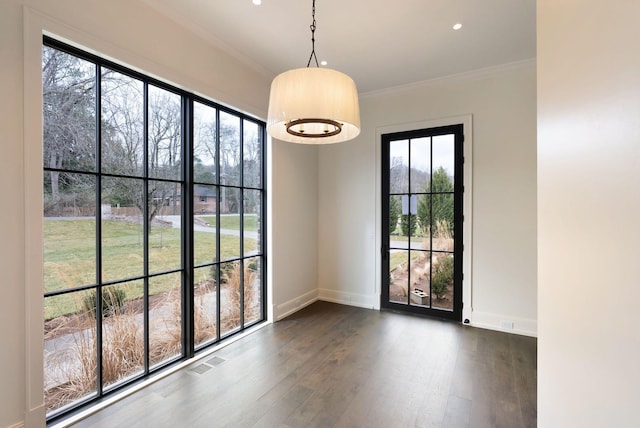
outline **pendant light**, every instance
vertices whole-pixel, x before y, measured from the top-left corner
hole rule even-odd
[[[316,28],[315,11],[315,0],[313,0],[311,32],[312,38],[312,51],[306,68],[300,68],[287,71],[275,77],[271,85],[267,125],[267,131],[274,138],[292,143],[313,144],[329,144],[347,141],[356,137],[360,132],[360,121],[358,95],[355,83],[348,75],[332,69],[319,67],[315,49],[315,32]],[[315,59],[316,68],[310,67],[312,59]]]

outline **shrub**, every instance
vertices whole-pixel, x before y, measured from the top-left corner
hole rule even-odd
[[[401,215],[401,228],[403,236],[414,236],[417,228],[417,217],[413,215]]]
[[[105,318],[112,315],[121,313],[126,299],[126,294],[125,289],[113,287],[103,289],[102,294],[102,313]],[[94,317],[97,315],[96,300],[96,295],[95,291],[84,294],[82,301],[82,309],[87,313]]]
[[[446,221],[449,226],[454,225],[454,199],[452,194],[454,187],[452,180],[448,175],[446,170],[440,166],[433,174],[432,180],[427,183],[425,187],[425,193],[430,193],[432,196],[426,196],[421,199],[418,205],[418,216],[424,232],[430,227],[435,228],[439,221]]]
[[[235,268],[235,262],[228,262],[226,263],[215,264],[210,267],[210,275],[212,279],[216,279],[217,270],[220,269],[220,284],[226,284],[229,280],[230,275],[231,275]]]
[[[400,204],[398,201],[398,196],[390,196],[389,203],[389,233],[394,234],[396,230],[397,226],[401,213],[401,209]]]
[[[431,288],[432,293],[435,294],[437,299],[442,299],[444,295],[447,291],[449,286],[453,286],[454,261],[452,256],[444,256],[439,259],[438,263],[434,265],[432,273]]]
[[[220,269],[220,283],[225,284],[228,282],[236,267],[237,262],[232,262],[230,263],[223,263],[216,266]],[[215,264],[212,268],[212,277],[215,278],[215,271],[216,267]]]

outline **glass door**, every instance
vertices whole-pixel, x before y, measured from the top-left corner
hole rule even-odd
[[[449,126],[382,135],[382,230],[383,242],[381,307],[462,321],[462,265],[463,125]]]

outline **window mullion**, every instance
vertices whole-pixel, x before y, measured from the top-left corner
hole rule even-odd
[[[239,297],[240,309],[239,320],[240,328],[244,328],[244,308],[245,304],[244,299],[244,266],[245,262],[244,241],[244,164],[244,120],[240,119],[239,138],[239,165],[238,167],[240,187],[239,192],[239,220],[240,242],[240,268]]]
[[[195,263],[194,258],[193,238],[194,228],[194,218],[193,203],[194,199],[193,172],[193,149],[194,145],[193,128],[193,98],[184,95],[182,114],[183,133],[182,137],[183,143],[183,149],[182,198],[182,237],[183,247],[182,256],[183,274],[182,294],[183,298],[182,305],[183,327],[183,356],[187,358],[193,357],[195,345],[194,318],[194,267]]]
[[[100,64],[96,64],[96,84],[96,104],[95,108],[96,128],[95,144],[96,156],[96,210],[95,216],[96,220],[96,291],[95,295],[96,301],[96,360],[96,370],[97,396],[101,397],[103,393],[103,381],[102,368],[103,364],[102,339],[102,254],[102,177],[101,173],[102,168],[102,67]]]
[[[144,277],[143,284],[143,309],[144,365],[144,373],[148,375],[150,363],[149,352],[150,347],[149,340],[149,239],[151,228],[151,223],[149,219],[149,204],[150,200],[149,189],[149,177],[150,175],[149,166],[149,97],[148,82],[143,81],[143,163],[143,220],[143,273]]]
[[[430,152],[429,159],[429,177],[430,175],[429,184],[429,246],[430,250],[429,257],[430,262],[429,265],[429,307],[433,308],[433,294],[432,290],[433,272],[432,264],[433,260],[433,238],[434,226],[433,203],[434,192],[433,185],[433,136],[429,136],[429,148]]]
[[[221,337],[221,310],[220,306],[221,298],[221,285],[220,281],[221,275],[220,271],[221,263],[221,228],[220,207],[221,209],[220,196],[222,191],[221,180],[220,142],[220,110],[216,108],[215,147],[216,177],[217,188],[216,199],[216,253],[217,269],[215,269],[216,299],[216,340],[219,341]]]

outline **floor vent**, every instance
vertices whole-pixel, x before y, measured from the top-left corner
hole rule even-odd
[[[192,368],[190,368],[190,371],[195,372],[199,374],[203,374],[212,368],[226,362],[226,359],[217,356],[210,359],[204,363],[198,365]]]
[[[207,361],[207,363],[213,366],[216,366],[221,364],[227,360],[224,359],[216,356]]]
[[[202,374],[211,369],[212,367],[206,364],[201,364],[191,369],[191,371],[195,372],[199,374]]]

